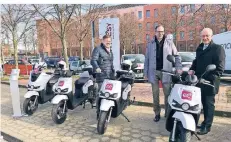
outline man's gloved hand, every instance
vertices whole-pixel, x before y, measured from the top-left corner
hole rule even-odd
[[[97,73],[101,73],[101,69],[99,68],[97,68],[96,71]]]

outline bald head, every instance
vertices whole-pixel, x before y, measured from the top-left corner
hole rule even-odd
[[[206,45],[207,45],[211,42],[213,34],[213,33],[212,29],[208,28],[204,28],[201,32],[201,36],[202,42]]]

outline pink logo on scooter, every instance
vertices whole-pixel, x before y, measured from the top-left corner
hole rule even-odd
[[[105,89],[106,90],[112,90],[113,86],[113,84],[106,84]]]
[[[191,101],[192,99],[192,93],[186,90],[183,90],[182,93],[181,99],[182,97],[182,99]]]

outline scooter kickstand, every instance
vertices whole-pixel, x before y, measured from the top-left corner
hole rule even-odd
[[[192,133],[196,136],[199,141],[201,141],[201,140],[198,135],[194,132]]]
[[[83,103],[83,107],[85,110],[85,100]]]
[[[130,121],[122,112],[121,114],[129,123]]]

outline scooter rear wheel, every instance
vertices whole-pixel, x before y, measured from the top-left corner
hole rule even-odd
[[[66,115],[67,111],[65,110],[63,114],[64,104],[64,102],[62,101],[57,104],[54,104],[52,108],[51,117],[52,115],[52,120],[57,124],[61,124],[65,121],[67,116]]]
[[[26,98],[24,101],[23,106],[23,110],[27,115],[31,115],[37,110],[38,106],[38,98],[36,102],[35,101],[34,103],[36,96],[31,96],[30,98]],[[33,104],[35,103],[35,105]]]
[[[104,134],[107,128],[108,123],[107,119],[108,120],[109,115],[109,111],[101,111],[99,117],[97,126],[97,130],[99,134]]]

